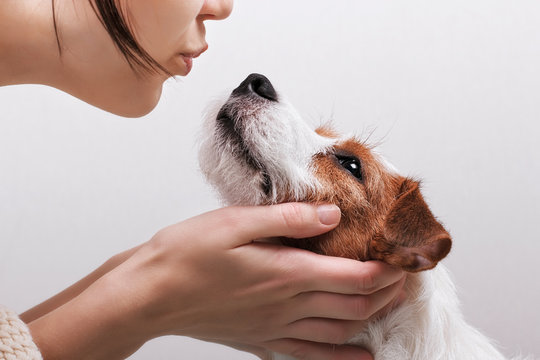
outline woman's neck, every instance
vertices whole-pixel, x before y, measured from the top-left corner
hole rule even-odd
[[[42,84],[57,88],[102,109],[124,116],[142,116],[155,107],[160,96],[163,82],[167,77],[162,74],[140,76],[129,65],[110,37],[88,0],[55,0],[55,12],[58,28],[56,34],[54,25],[52,0],[0,0],[0,85],[29,84]]]
[[[61,60],[56,42],[52,12],[51,2],[40,0],[2,0],[0,4],[0,85],[9,85],[25,83],[39,83],[46,84],[50,83],[52,75],[59,76],[59,72]]]

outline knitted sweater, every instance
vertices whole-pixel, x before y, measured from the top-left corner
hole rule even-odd
[[[0,305],[0,360],[42,360],[42,357],[37,347],[34,343],[28,328],[24,322],[15,313]]]

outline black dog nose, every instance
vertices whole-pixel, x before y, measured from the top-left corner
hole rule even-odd
[[[272,101],[277,101],[278,97],[276,92],[271,83],[264,75],[253,73],[248,76],[232,93],[234,95],[247,95],[253,93],[259,96]]]

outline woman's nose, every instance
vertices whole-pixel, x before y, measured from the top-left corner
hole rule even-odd
[[[202,8],[199,14],[199,18],[203,20],[221,20],[227,18],[231,14],[233,6],[233,0],[205,0]]]

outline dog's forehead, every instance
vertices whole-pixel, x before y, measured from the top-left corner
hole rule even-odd
[[[358,138],[352,135],[344,135],[339,133],[331,127],[327,125],[315,129],[315,132],[321,136],[334,140],[334,147],[349,153],[352,155],[360,156],[361,155],[369,155],[371,152],[371,148],[366,143],[362,141]]]
[[[358,139],[353,137],[348,139],[343,140],[336,143],[335,148],[344,152],[355,156],[364,161],[374,161],[374,159],[370,148],[363,143]]]

